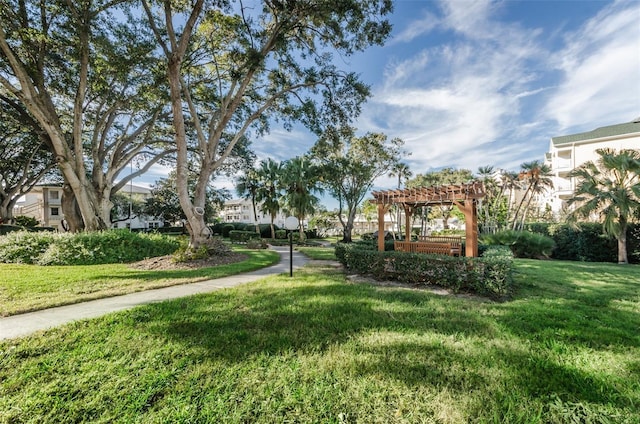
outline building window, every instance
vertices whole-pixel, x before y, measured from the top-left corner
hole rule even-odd
[[[50,191],[49,194],[49,198],[52,199],[56,200],[59,199],[59,192],[57,191]]]
[[[53,216],[59,216],[59,208],[55,207],[52,207],[50,211],[51,212],[50,215]]]

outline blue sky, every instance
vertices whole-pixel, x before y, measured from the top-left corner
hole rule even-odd
[[[355,124],[360,133],[375,131],[403,139],[410,154],[405,160],[414,174],[450,167],[477,170],[478,166],[488,165],[516,171],[522,162],[543,158],[551,137],[591,130],[597,127],[631,121],[640,116],[640,1],[486,1],[450,0],[444,1],[398,0],[391,18],[394,29],[386,45],[354,56],[338,59],[344,67],[360,73],[363,81],[371,86],[373,95]],[[306,153],[316,139],[302,127],[289,132],[274,126],[270,135],[253,145],[259,157],[283,160]],[[376,183],[376,189],[392,188],[395,180],[381,177]],[[231,182],[220,180],[220,186],[229,186]],[[154,173],[145,180],[154,181]]]

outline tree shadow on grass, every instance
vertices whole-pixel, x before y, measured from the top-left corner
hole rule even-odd
[[[640,282],[636,278],[634,272],[640,272],[640,267],[626,267],[618,268],[610,264],[572,264],[568,268],[561,263],[528,261],[519,279],[527,285],[525,293],[518,299],[497,306],[502,312],[496,320],[513,334],[529,340],[543,340],[552,344],[557,342],[599,349],[640,348],[640,313],[636,312],[640,301]],[[531,275],[545,275],[539,270],[544,267],[551,269],[548,279],[535,281],[530,278],[526,281],[528,271],[535,270]]]
[[[315,354],[325,352],[331,346],[356,351],[356,364],[339,364],[335,366],[354,366],[357,373],[383,375],[412,386],[429,386],[439,389],[445,388],[462,394],[474,390],[485,390],[489,380],[493,380],[497,390],[512,387],[530,397],[548,399],[552,393],[563,399],[629,407],[631,403],[612,382],[554,359],[552,346],[542,346],[534,353],[507,346],[498,347],[490,342],[503,336],[496,328],[496,318],[491,314],[478,314],[476,306],[469,307],[469,300],[437,297],[425,292],[340,283],[330,284],[301,283],[297,286],[283,288],[256,285],[238,295],[236,291],[222,292],[145,307],[144,314],[135,311],[128,314],[132,324],[159,337],[165,337],[184,346],[185,355],[196,361],[211,360],[237,364],[260,355]],[[544,309],[531,309],[525,302],[498,316],[498,323],[528,340],[527,330],[520,330],[523,322],[549,312]],[[369,337],[387,333],[399,335],[381,343],[365,341]],[[457,338],[464,339],[473,349],[458,346],[451,341]],[[603,327],[594,336],[603,338],[610,329]],[[503,304],[487,304],[480,309],[503,308]],[[628,338],[627,345],[638,347],[637,339]],[[503,383],[495,383],[496,375],[503,375]],[[566,342],[570,349],[575,340],[567,338]],[[590,336],[578,334],[578,345],[582,339]]]

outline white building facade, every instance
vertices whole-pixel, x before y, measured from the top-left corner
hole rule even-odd
[[[628,149],[640,149],[640,118],[631,122],[597,128],[592,131],[555,137],[551,138],[549,150],[545,156],[545,163],[552,169],[553,188],[546,200],[555,214],[560,213],[565,206],[567,200],[573,197],[576,181],[568,175],[573,170],[588,161],[595,161],[599,158],[595,150],[603,148],[609,148],[617,150]]]
[[[41,226],[52,227],[63,232],[63,216],[61,203],[62,195],[62,185],[36,185],[27,193],[20,198],[16,203],[13,210],[13,216],[28,216],[36,219]]]
[[[240,223],[253,224],[257,221],[260,224],[271,224],[271,217],[269,213],[265,211],[262,211],[260,204],[256,204],[256,209],[257,219],[254,215],[253,206],[251,200],[245,199],[233,199],[225,202],[219,216],[223,222],[232,223]],[[274,219],[274,224],[283,229],[286,217],[283,212],[279,212]]]
[[[41,226],[52,227],[60,231],[66,231],[64,224],[64,217],[61,204],[62,194],[62,186],[53,184],[51,185],[36,185],[27,193],[19,199],[14,208],[13,213],[14,217],[19,216],[27,216],[35,218]],[[132,216],[132,217],[113,223],[111,228],[148,229],[161,227],[163,224],[158,218],[147,216]],[[134,200],[143,201],[151,195],[150,189],[143,187],[132,185],[127,185],[119,193]],[[122,213],[124,219],[128,214],[124,210]]]

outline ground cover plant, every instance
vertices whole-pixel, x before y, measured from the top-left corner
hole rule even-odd
[[[9,263],[19,263],[45,265],[80,265],[122,263],[138,261],[146,258],[171,254],[179,247],[180,243],[177,238],[156,234],[135,233],[128,230],[111,230],[100,232],[66,233],[32,232],[23,231],[10,233],[0,237],[0,262]]]
[[[237,288],[143,307],[89,321],[79,322],[31,337],[0,343],[0,422],[223,422],[414,423],[419,422],[640,423],[640,289],[637,266],[621,267],[611,264],[515,260],[517,293],[510,302],[495,302],[467,296],[445,296],[422,290],[348,282],[343,273],[330,267],[303,267],[294,277],[276,276]]]
[[[247,256],[246,261],[209,267],[189,269],[149,270],[135,269],[126,264],[67,266],[44,266],[20,264],[0,264],[0,316],[4,316],[105,297],[130,293],[138,291],[187,283],[222,277],[255,270],[278,262],[279,256],[277,252],[266,250],[259,251],[237,248],[233,250]]]

